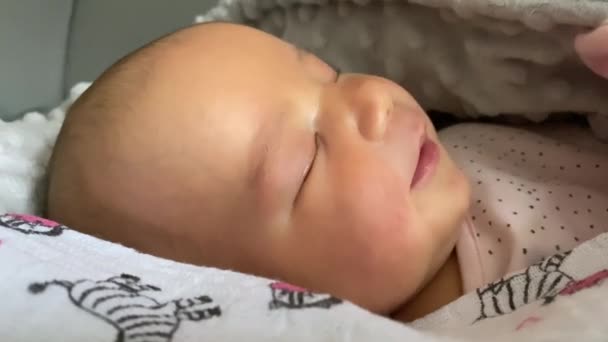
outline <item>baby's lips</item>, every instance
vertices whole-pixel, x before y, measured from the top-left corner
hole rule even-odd
[[[424,112],[410,104],[404,104],[396,101],[391,113],[386,132],[382,150],[390,164],[392,164],[399,173],[404,183],[403,185],[411,188],[412,183],[418,164],[422,147],[424,143],[429,137],[427,123]]]

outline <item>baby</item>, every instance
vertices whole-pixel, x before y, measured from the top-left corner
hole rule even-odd
[[[489,125],[459,125],[443,131],[441,143],[427,115],[407,91],[389,80],[367,75],[343,74],[312,54],[253,28],[223,23],[211,23],[188,28],[161,39],[126,57],[104,73],[72,107],[59,137],[51,160],[48,205],[49,217],[81,231],[155,255],[184,262],[227,269],[283,280],[316,291],[327,292],[355,303],[371,311],[406,321],[424,316],[476,287],[555,252],[556,238],[563,250],[606,229],[608,203],[606,181],[600,180],[606,156],[586,147],[550,147],[551,139],[540,134]],[[593,207],[581,207],[577,220],[596,227],[581,234],[575,232],[574,221],[560,232],[565,220],[554,208],[559,205],[574,215],[564,203],[584,202],[579,196],[593,196]],[[532,229],[537,234],[533,244],[529,242]]]

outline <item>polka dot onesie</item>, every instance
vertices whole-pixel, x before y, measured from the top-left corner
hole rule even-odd
[[[550,126],[534,131],[487,124],[462,124],[451,127],[440,132],[440,138],[448,152],[469,178],[472,189],[471,209],[456,247],[465,291],[469,291],[500,278],[508,273],[525,268],[544,257],[573,248],[580,243],[608,230],[608,146],[596,141],[586,129],[569,126]]]

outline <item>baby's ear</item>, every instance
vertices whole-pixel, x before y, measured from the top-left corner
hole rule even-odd
[[[604,23],[603,25],[588,33],[581,34],[576,37],[574,44],[577,53],[585,65],[598,75],[608,79],[608,23]]]

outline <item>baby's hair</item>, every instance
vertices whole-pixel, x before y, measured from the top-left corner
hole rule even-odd
[[[219,22],[208,22],[194,25],[186,29],[173,32],[152,41],[117,60],[112,66],[102,73],[86,92],[71,106],[66,117],[64,124],[55,144],[52,155],[47,167],[47,178],[50,182],[54,175],[57,165],[57,156],[70,145],[77,144],[76,135],[73,131],[74,121],[85,121],[81,124],[89,127],[94,126],[102,121],[108,120],[110,115],[127,115],[128,110],[136,110],[132,107],[135,102],[135,97],[140,94],[154,68],[154,62],[160,49],[169,48],[181,42],[181,32]],[[45,199],[49,199],[50,183],[45,192]],[[78,112],[88,112],[89,114],[85,120]],[[48,201],[44,206],[44,212],[48,210]]]
[[[162,49],[171,48],[173,44],[180,44],[179,31],[157,39],[145,45],[121,58],[99,76],[68,110],[64,123],[55,143],[46,173],[46,189],[42,190],[44,201],[44,212],[46,216],[63,217],[66,211],[76,210],[75,206],[80,199],[81,186],[74,186],[74,182],[78,175],[77,165],[79,160],[83,158],[83,152],[92,140],[98,139],[118,121],[138,110],[137,105],[141,97],[145,95],[145,89],[151,75],[154,71],[154,65]]]
[[[202,32],[197,31],[206,22],[160,38],[123,57],[102,74],[69,109],[53,150],[47,169],[47,187],[41,192],[46,194],[45,216],[74,229],[135,248],[182,260],[192,260],[198,247],[183,248],[186,242],[180,242],[180,248],[176,251],[169,221],[175,216],[192,209],[187,206],[176,209],[150,213],[149,207],[162,207],[166,201],[173,201],[187,191],[181,191],[173,186],[161,191],[156,187],[165,180],[164,175],[159,170],[176,165],[166,164],[162,153],[176,154],[162,150],[162,142],[157,139],[148,139],[155,129],[171,124],[171,120],[158,120],[168,115],[157,109],[154,99],[159,89],[171,89],[171,84],[160,83],[168,66],[180,66],[181,51],[190,52],[193,44],[196,50]],[[200,213],[201,207],[196,205],[196,211]]]
[[[146,57],[148,46],[122,58],[100,76],[91,86],[69,109],[63,125],[55,143],[47,169],[48,185],[46,195],[46,212],[48,216],[51,206],[56,204],[56,186],[70,180],[64,179],[70,172],[70,158],[75,156],[71,150],[86,142],[87,136],[91,129],[100,129],[104,122],[110,120],[116,115],[127,115],[126,111],[133,110],[132,97],[135,89],[141,86],[142,82],[146,82],[146,73],[150,67]],[[67,195],[69,191],[66,189],[62,189],[63,196]],[[67,154],[72,157],[64,156]]]

